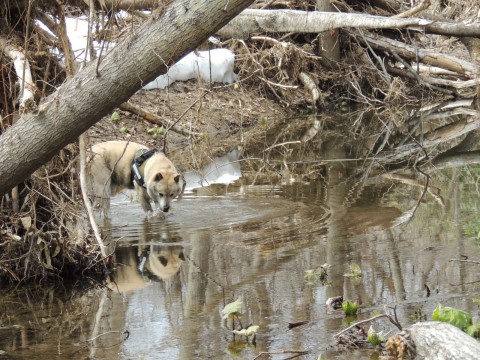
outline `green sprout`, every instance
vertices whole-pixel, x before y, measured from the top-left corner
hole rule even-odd
[[[119,113],[115,111],[115,112],[112,113],[111,118],[112,121],[115,122],[119,121],[121,118]]]
[[[432,314],[432,320],[437,321],[446,322],[459,328],[464,331],[467,331],[467,328],[472,325],[472,315],[465,311],[458,309],[450,307],[446,307],[439,304]]]
[[[257,330],[259,329],[259,326],[257,325],[252,325],[245,329],[235,330],[233,330],[233,333],[241,336],[245,336],[248,343],[248,338],[253,335],[252,342],[255,342]]]
[[[371,325],[367,333],[367,339],[372,345],[376,346],[386,341],[385,337],[383,336],[383,332],[379,332],[377,333],[373,327]]]
[[[346,316],[355,315],[356,315],[358,308],[357,304],[354,302],[352,302],[347,300],[342,303],[342,308]]]

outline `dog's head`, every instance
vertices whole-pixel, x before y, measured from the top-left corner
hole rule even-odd
[[[158,172],[149,180],[147,179],[146,187],[149,196],[155,201],[159,203],[160,209],[164,212],[168,212],[170,205],[171,201],[175,198],[180,195],[183,189],[183,181],[180,174],[174,173],[163,173]]]

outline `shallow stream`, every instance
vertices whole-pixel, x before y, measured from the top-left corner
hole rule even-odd
[[[440,191],[422,196],[423,187],[378,177],[361,188],[357,181],[347,179],[344,164],[334,161],[316,181],[287,181],[265,185],[248,185],[241,179],[227,185],[219,184],[188,190],[183,199],[175,202],[165,219],[147,220],[138,204],[131,202],[127,196],[116,197],[112,209],[112,222],[109,226],[118,270],[107,284],[85,290],[62,290],[42,287],[4,292],[0,298],[0,359],[287,359],[306,351],[299,359],[330,359],[375,358],[375,350],[343,350],[335,347],[334,335],[350,323],[384,311],[384,305],[395,306],[400,322],[405,326],[419,320],[430,319],[433,310],[439,303],[470,311],[478,318],[480,292],[479,265],[459,260],[480,260],[478,178],[479,168],[448,169],[431,174],[430,186]],[[242,325],[260,325],[255,344],[231,333],[232,319],[222,320],[222,307],[238,298],[243,300]],[[326,299],[340,295],[358,303],[361,309],[358,317],[346,319],[341,311],[327,308]],[[316,269],[326,263],[330,265],[326,281],[305,277],[305,271]],[[380,329],[391,329],[384,319],[374,325]],[[228,169],[224,175],[238,176],[237,169]],[[309,322],[289,330],[288,323]]]

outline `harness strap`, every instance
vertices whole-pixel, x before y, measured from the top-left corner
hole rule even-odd
[[[145,184],[141,168],[145,161],[147,160],[156,153],[156,149],[149,150],[145,149],[141,149],[137,151],[132,161],[131,170],[131,180],[132,186],[135,180],[139,186],[145,187],[144,184]]]

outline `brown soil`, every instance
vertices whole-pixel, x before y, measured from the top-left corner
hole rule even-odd
[[[166,149],[163,148],[164,135],[152,136],[148,130],[159,126],[126,111],[116,110],[120,115],[120,120],[115,121],[109,116],[104,118],[88,131],[91,143],[116,139],[128,140],[141,143],[150,147],[164,150],[167,154],[181,170],[200,168],[214,156],[223,155],[234,147],[243,148],[250,142],[260,140],[266,131],[289,114],[289,110],[285,109],[276,101],[271,100],[241,86],[221,86],[217,84],[210,90],[207,85],[192,80],[184,83],[175,83],[165,90],[141,90],[130,99],[130,103],[160,117],[170,125],[174,123],[181,117],[177,124],[199,134],[189,137],[168,130],[166,137]]]

